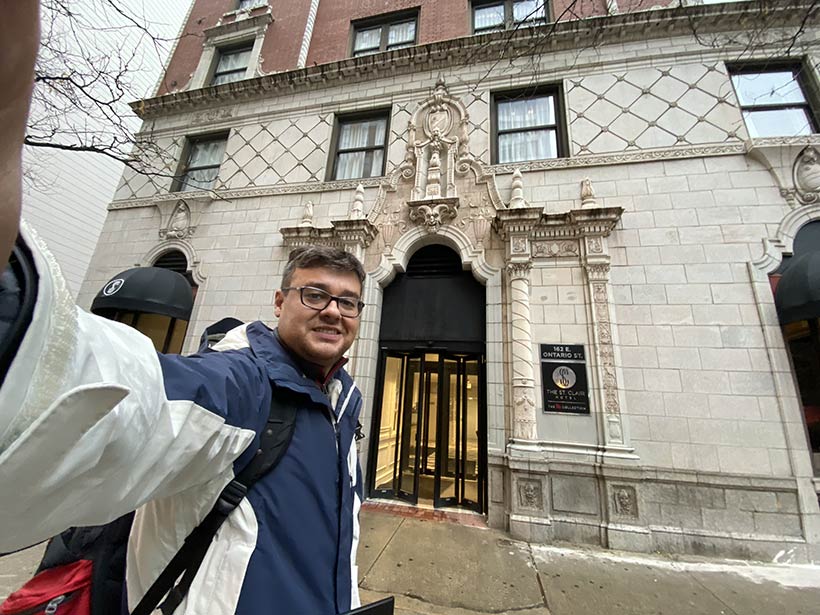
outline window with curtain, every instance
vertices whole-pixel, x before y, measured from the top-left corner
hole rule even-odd
[[[814,114],[807,96],[806,83],[801,74],[802,68],[798,64],[764,69],[752,67],[730,69],[731,78],[749,134],[752,138],[779,136],[793,136],[808,135],[817,131]]]
[[[208,190],[212,188],[216,180],[223,156],[227,140],[227,135],[205,139],[190,140],[187,161],[181,173],[176,190],[181,191]]]
[[[250,9],[267,4],[267,0],[239,0],[237,10],[245,10]]]
[[[555,158],[562,156],[561,139],[562,125],[558,118],[558,89],[539,90],[537,94],[508,93],[494,95],[495,109],[495,127],[496,144],[494,160],[498,163],[505,163]]]
[[[384,174],[386,143],[387,134],[388,112],[383,112],[365,117],[347,118],[340,118],[337,125],[336,152],[332,179],[342,179],[363,178],[380,176]]]
[[[354,24],[353,46],[352,55],[357,56],[366,55],[399,48],[412,46],[416,44],[417,21],[417,15],[403,13],[399,15],[389,16]]]
[[[472,4],[473,13],[473,33],[477,34],[534,25],[540,25],[547,22],[548,12],[548,5],[547,0],[497,0],[493,1],[477,0]]]
[[[245,78],[252,50],[252,45],[248,45],[240,48],[236,48],[228,50],[220,50],[218,53],[218,58],[213,77],[211,81],[211,85],[218,85],[241,80]]]

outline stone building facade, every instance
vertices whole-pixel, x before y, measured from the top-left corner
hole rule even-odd
[[[150,159],[154,175],[124,173],[79,300],[86,305],[118,270],[152,264],[172,250],[182,254],[198,290],[184,350],[192,351],[204,326],[225,316],[273,322],[272,299],[290,249],[310,242],[342,246],[360,256],[368,270],[360,338],[351,350],[351,369],[367,400],[361,454],[369,495],[428,505],[469,507],[514,536],[535,541],[564,540],[641,551],[683,552],[798,561],[820,557],[820,461],[812,446],[811,353],[789,344],[793,323],[781,322],[773,289],[789,263],[820,248],[820,167],[815,119],[817,27],[809,2],[733,3],[648,9],[622,2],[578,2],[575,13],[539,2],[445,3],[417,1],[383,16],[383,4],[335,0],[233,4],[227,0],[196,0],[188,25],[201,35],[179,43],[159,96],[133,104],[157,150]],[[816,336],[818,312],[799,321]]]

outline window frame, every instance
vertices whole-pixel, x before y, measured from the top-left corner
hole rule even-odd
[[[367,179],[375,177],[382,177],[386,174],[390,129],[391,107],[385,107],[359,112],[337,114],[335,118],[330,150],[332,158],[332,163],[328,165],[327,181],[351,181],[357,179]],[[385,131],[384,142],[382,146],[372,146],[361,148],[353,148],[339,151],[339,140],[343,124],[370,120],[385,119]],[[380,175],[373,175],[365,177],[338,179],[336,178],[339,154],[360,151],[370,151],[382,148],[383,153],[382,162],[382,167]]]
[[[472,35],[477,35],[503,31],[513,30],[517,27],[531,27],[544,25],[550,23],[552,14],[552,2],[549,0],[544,0],[544,19],[525,20],[518,22],[514,20],[514,6],[515,0],[472,0],[470,10],[470,27]],[[479,8],[498,5],[503,5],[504,9],[504,17],[503,24],[498,28],[486,28],[476,31],[475,15],[476,9]]]
[[[213,168],[217,168],[217,174],[213,182],[218,178],[218,174],[225,156],[229,134],[228,132],[220,132],[216,133],[210,133],[201,135],[187,136],[180,160],[176,177],[171,192],[176,193],[193,192],[205,190],[213,190],[213,185],[209,188],[197,188],[190,190],[185,190],[186,180],[189,173],[192,169],[189,165],[190,159],[195,145],[202,143],[206,143],[224,140],[226,146],[218,165],[201,165],[193,168],[193,170],[197,170]]]
[[[804,109],[809,120],[811,134],[818,134],[820,125],[817,112],[820,107],[820,94],[814,80],[808,72],[808,64],[804,62],[784,61],[776,62],[729,64],[726,67],[732,89],[735,95],[744,125],[751,138],[771,138],[769,137],[753,137],[743,112],[766,111],[784,111],[790,109]],[[767,103],[755,105],[742,105],[740,93],[735,85],[733,78],[736,75],[773,73],[791,71],[795,82],[799,86],[804,99],[804,103],[781,103],[777,104]]]
[[[243,80],[249,77],[247,75],[253,56],[254,44],[253,40],[217,47],[214,55],[213,66],[210,72],[208,82],[208,86],[213,87]],[[213,84],[219,74],[223,74],[239,72],[239,69],[228,71],[221,73],[217,72],[220,61],[225,54],[237,53],[244,51],[248,51],[248,62],[245,66],[243,76],[239,78],[219,84]]]
[[[567,157],[569,151],[564,101],[562,84],[557,83],[553,84],[545,84],[531,87],[491,92],[491,164],[517,164],[541,160],[550,160]],[[556,134],[556,156],[552,158],[535,159],[522,161],[508,162],[499,162],[499,135],[537,130],[548,130],[554,127]],[[499,117],[498,106],[500,102],[543,97],[552,96],[555,103],[553,111],[555,119],[555,125],[550,124],[509,130],[499,131],[498,124]]]
[[[359,57],[418,45],[419,35],[419,9],[414,9],[380,15],[351,22],[349,53],[350,57]],[[415,23],[413,43],[404,43],[390,47],[388,41],[390,26],[411,22]],[[357,32],[377,28],[381,29],[379,47],[357,55],[355,46]]]
[[[249,11],[262,6],[268,6],[268,0],[237,0],[235,11],[240,11],[245,10]],[[243,2],[247,2],[249,3],[248,6],[243,7]]]

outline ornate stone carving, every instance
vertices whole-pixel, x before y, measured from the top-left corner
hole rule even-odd
[[[197,228],[191,224],[191,212],[187,203],[181,198],[175,205],[170,217],[168,224],[165,228],[160,230],[159,235],[161,239],[186,239],[192,235]]]
[[[512,262],[507,265],[507,271],[512,281],[519,278],[529,280],[529,273],[532,267],[532,263],[528,261],[524,262]]]
[[[527,250],[527,238],[522,236],[512,237],[511,246],[511,252],[514,254],[526,254]]]
[[[409,217],[411,221],[424,225],[427,231],[432,232],[436,232],[442,224],[451,220],[455,219],[458,213],[457,206],[457,199],[449,199],[443,198],[427,201],[420,201],[408,202],[409,210]]]
[[[793,168],[793,178],[797,196],[800,202],[808,204],[820,201],[820,153],[814,146],[807,146],[800,153],[794,163]]]
[[[302,216],[299,227],[312,227],[314,224],[314,205],[311,200],[307,200],[304,205]]]
[[[532,243],[532,253],[533,257],[551,258],[562,257],[579,257],[579,247],[577,241],[536,241]]]
[[[612,486],[612,501],[614,512],[620,516],[638,518],[638,511],[637,496],[635,488],[631,486],[617,485]]]
[[[591,254],[603,254],[603,241],[601,237],[597,236],[588,236],[587,239],[587,251]]]
[[[512,180],[512,193],[509,207],[512,209],[519,209],[527,207],[528,205],[523,197],[523,177],[519,169],[515,169]]]
[[[543,494],[541,481],[537,480],[523,478],[518,480],[518,486],[519,506],[530,509],[539,510],[543,510]]]
[[[595,194],[590,178],[585,178],[581,183],[581,200],[582,208],[588,208],[597,207],[597,203],[595,199]]]
[[[354,198],[351,204],[349,219],[353,220],[362,219],[364,218],[364,188],[362,184],[358,184],[354,194]]]
[[[599,281],[607,281],[609,277],[609,272],[610,268],[609,264],[603,263],[601,264],[593,264],[587,265],[587,272],[590,280]]]

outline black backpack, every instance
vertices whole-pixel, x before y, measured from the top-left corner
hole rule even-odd
[[[125,611],[125,567],[127,544],[134,516],[133,512],[102,526],[71,528],[51,539],[35,576],[0,605],[0,614],[35,613],[60,613],[63,606],[69,606],[72,599],[82,600],[82,607],[74,611],[86,615],[113,615]],[[274,468],[284,455],[292,438],[296,420],[296,403],[289,403],[285,393],[273,389],[268,423],[261,432],[258,452],[247,466],[224,488],[212,510],[185,540],[181,548],[147,592],[131,615],[149,615],[158,607],[164,615],[170,615],[182,602],[219,527],[244,498],[255,482]],[[80,597],[76,589],[76,564],[90,562],[89,587],[84,588],[85,593]],[[27,605],[24,609],[10,608],[10,603]],[[61,570],[67,570],[65,577],[61,576]],[[65,578],[65,587],[60,586]]]

